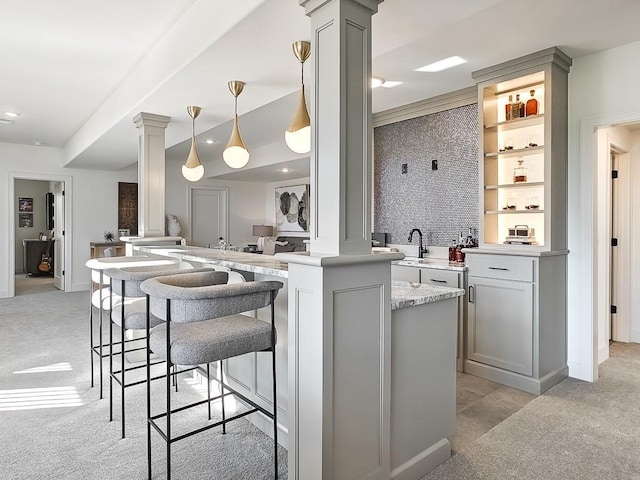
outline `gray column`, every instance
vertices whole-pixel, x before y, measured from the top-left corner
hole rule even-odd
[[[138,236],[143,237],[165,236],[165,130],[171,118],[169,117],[142,112],[135,116],[133,120],[138,130],[138,228]]]
[[[370,78],[371,74],[371,16],[375,13],[381,0],[300,0],[301,4],[312,21],[312,56],[315,68],[315,87],[311,103],[312,121],[311,182],[311,252],[330,254],[358,254],[371,252],[371,178],[372,164],[371,155],[372,135]]]

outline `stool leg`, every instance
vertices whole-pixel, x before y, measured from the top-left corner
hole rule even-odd
[[[221,398],[222,420],[222,433],[226,435],[226,422],[225,407],[224,388],[224,384],[223,369],[222,360],[219,361],[220,377],[220,388]]]
[[[125,309],[124,300],[124,281],[122,281],[122,289],[123,295],[121,309],[121,350],[120,354],[121,362],[121,431],[122,437],[120,438],[125,438],[125,367],[125,316],[124,307]]]
[[[210,365],[211,364],[207,363],[206,371],[207,375],[207,400],[208,412],[208,419],[211,420],[211,402],[210,381]]]
[[[99,298],[100,302],[99,313],[99,364],[100,371],[99,373],[100,383],[100,399],[104,398],[103,397],[103,299],[103,287],[102,289],[103,281],[103,272],[101,269],[100,274],[100,283],[99,287],[100,291]]]
[[[170,305],[170,299],[166,299],[166,304],[166,375],[166,406],[167,410],[166,414],[166,437],[167,435],[166,448],[167,474],[167,480],[170,480],[171,476],[171,367],[172,369],[171,360],[170,327],[171,318]]]
[[[273,397],[273,404],[274,450],[274,478],[278,479],[278,445],[277,436],[278,432],[277,421],[277,411],[276,366],[276,347],[275,324],[275,311],[274,302],[275,298],[273,290],[271,293],[271,316],[272,330],[271,334],[272,352]]]
[[[152,475],[151,466],[151,390],[150,356],[149,338],[150,334],[150,299],[149,295],[146,295],[146,363],[146,375],[147,397],[147,451],[148,473],[148,480],[151,480]]]
[[[94,388],[94,361],[93,356],[94,354],[93,349],[94,345],[93,324],[93,312],[94,310],[92,302],[93,296],[93,280],[92,278],[90,288],[89,293],[90,291],[90,318],[89,316],[90,324],[90,340],[91,372],[91,387]]]
[[[109,353],[109,416],[109,421],[113,421],[113,350],[110,346]],[[113,321],[112,317],[113,305],[113,298],[111,295],[110,300],[109,325],[109,346],[113,345]],[[110,280],[110,287],[112,291],[112,280]]]

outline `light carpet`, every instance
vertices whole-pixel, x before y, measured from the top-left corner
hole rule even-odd
[[[90,388],[88,293],[65,293],[58,291],[0,300],[0,446],[0,479],[146,479],[146,387],[142,385],[126,389],[127,438],[120,439],[119,392],[115,392],[115,422],[109,422],[108,384],[105,376],[105,399],[100,400],[98,387]],[[172,478],[221,480],[238,479],[273,479],[273,444],[271,439],[246,420],[242,419],[228,424],[226,436],[217,428],[175,443],[172,449]],[[192,384],[186,373],[180,381],[180,391],[173,395],[175,405],[203,398],[201,392],[207,386]],[[165,443],[152,431],[154,479],[166,478]],[[205,405],[180,415],[181,433],[186,426],[201,425],[207,421]],[[279,448],[280,478],[287,479],[287,451]],[[160,380],[153,387],[154,406],[164,408]],[[214,407],[214,414],[219,419],[219,409]]]
[[[471,447],[453,457],[426,476],[424,480],[478,480],[525,479],[546,480],[609,480],[640,479],[640,344],[612,344],[612,357],[600,365],[598,382],[590,383],[567,379],[534,400],[484,435]]]

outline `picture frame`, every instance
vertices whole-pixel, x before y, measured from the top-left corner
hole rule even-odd
[[[275,188],[275,222],[277,231],[282,232],[309,232],[309,218],[310,186],[308,183],[302,185],[284,186]]]
[[[33,213],[33,198],[31,197],[19,197],[18,208],[19,212],[22,213]]]
[[[33,214],[31,213],[24,213],[20,212],[18,216],[18,224],[19,228],[31,228],[34,226],[33,223]]]

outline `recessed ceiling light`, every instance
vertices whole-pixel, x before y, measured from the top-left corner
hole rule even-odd
[[[43,142],[41,141],[34,141],[34,145],[37,146],[42,146],[43,144]]]
[[[207,139],[203,141],[208,144],[212,144],[217,143],[217,141],[213,139]]]
[[[0,124],[12,125],[14,123],[13,120],[10,119],[0,118]]]
[[[437,72],[463,64],[467,62],[466,60],[458,56],[453,56],[427,65],[416,69],[416,71],[427,72]]]
[[[289,169],[287,168],[282,168],[281,171],[283,173],[288,173],[289,171]]]
[[[21,114],[16,112],[6,111],[5,110],[4,114],[10,117],[15,117],[13,118],[20,116]]]

